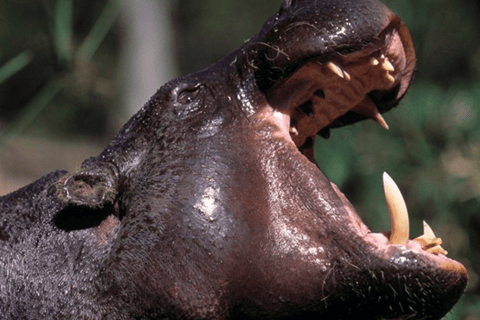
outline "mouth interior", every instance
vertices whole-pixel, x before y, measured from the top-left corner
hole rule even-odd
[[[290,77],[279,84],[270,91],[269,100],[270,104],[289,113],[290,117],[290,128],[292,139],[300,149],[305,149],[307,143],[317,135],[328,138],[330,129],[353,123],[366,118],[370,118],[380,123],[383,127],[388,128],[380,114],[387,111],[397,103],[406,91],[413,75],[415,59],[409,39],[405,39],[401,28],[393,23],[372,42],[355,51],[349,52],[345,49],[345,53],[339,52],[328,57],[312,57],[293,73]]]
[[[269,103],[276,109],[289,116],[289,135],[301,153],[314,163],[314,139],[318,135],[328,139],[331,129],[369,118],[375,121],[388,130],[388,126],[381,115],[396,105],[406,92],[413,76],[415,65],[415,55],[410,37],[403,24],[394,21],[372,42],[355,51],[353,50],[338,53],[327,57],[313,57],[307,61],[289,77],[271,89],[267,95]],[[337,187],[332,184],[333,188],[346,205],[354,223],[358,228],[359,233],[378,247],[402,245],[410,249],[429,253],[442,260],[447,252],[440,247],[441,239],[437,239],[427,224],[424,235],[412,241],[408,239],[408,215],[404,201],[395,183],[384,176],[385,190],[392,223],[392,231],[374,235],[361,221],[357,213]]]

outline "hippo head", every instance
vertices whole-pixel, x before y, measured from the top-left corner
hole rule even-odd
[[[404,230],[373,234],[364,224],[348,200],[317,166],[313,157],[315,136],[328,137],[330,130],[368,118],[387,126],[381,115],[396,105],[407,91],[415,69],[415,53],[408,30],[397,16],[377,0],[285,0],[279,11],[268,20],[259,33],[234,52],[204,70],[171,81],[159,90],[100,155],[85,161],[80,171],[63,176],[56,184],[56,195],[66,206],[54,216],[55,227],[72,234],[79,229],[93,229],[110,248],[92,281],[96,291],[91,294],[101,312],[121,318],[158,318],[162,317],[227,319],[284,319],[297,317],[303,319],[439,319],[449,311],[462,294],[467,282],[467,272],[461,264],[446,257],[431,232],[431,241],[410,240]]]

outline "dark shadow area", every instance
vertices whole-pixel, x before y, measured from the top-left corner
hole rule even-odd
[[[79,230],[91,228],[96,227],[105,219],[110,215],[114,213],[114,206],[111,204],[106,204],[103,208],[99,209],[93,209],[86,206],[79,206],[71,205],[67,207],[58,213],[53,219],[54,225],[60,229],[67,231]]]

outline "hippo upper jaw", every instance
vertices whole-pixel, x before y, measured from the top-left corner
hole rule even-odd
[[[398,17],[391,13],[384,16],[385,20],[378,35],[367,44],[352,43],[349,47],[339,46],[335,52],[312,54],[304,59],[302,65],[297,65],[289,76],[282,78],[266,91],[269,103],[275,110],[282,110],[291,116],[290,132],[297,146],[303,149],[304,144],[312,145],[311,140],[318,134],[328,139],[330,129],[350,124],[368,118],[375,120],[388,130],[388,126],[380,115],[396,105],[407,91],[415,71],[415,54],[411,38],[405,26]]]

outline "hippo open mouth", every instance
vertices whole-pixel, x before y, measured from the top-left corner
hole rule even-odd
[[[380,113],[388,111],[398,103],[406,92],[413,77],[415,66],[415,54],[411,38],[405,26],[397,16],[391,15],[387,24],[373,42],[363,45],[357,50],[346,48],[326,57],[311,57],[288,76],[278,82],[267,91],[268,102],[275,110],[272,115],[281,131],[280,136],[291,138],[301,153],[314,163],[314,139],[318,135],[328,140],[331,129],[354,123],[366,118],[374,120],[385,129],[390,128]],[[385,195],[390,212],[392,231],[381,234],[373,234],[366,228],[349,202],[336,186],[332,182],[332,187],[348,208],[353,224],[359,227],[358,232],[369,241],[382,248],[393,243],[418,252],[425,251],[439,256],[432,258],[445,266],[462,271],[463,267],[454,260],[445,259],[447,252],[441,246],[442,240],[436,237],[430,227],[424,221],[424,235],[413,240],[409,240],[409,220],[403,197],[392,179],[384,172]],[[291,29],[303,25],[293,23]]]
[[[397,104],[406,92],[413,77],[415,66],[415,54],[411,38],[405,26],[396,15],[386,16],[385,25],[373,41],[358,46],[344,47],[332,54],[308,58],[289,75],[275,83],[267,92],[267,100],[274,110],[273,116],[281,129],[281,136],[288,137],[288,133],[300,152],[314,163],[314,140],[317,135],[329,139],[330,129],[350,124],[366,118],[372,119],[388,131],[388,125],[381,115]],[[389,237],[392,244],[408,245],[408,214],[405,209],[391,210],[392,232]],[[406,206],[399,191],[387,193],[394,181],[386,175],[384,179],[388,206],[396,208]],[[437,243],[442,240],[431,236],[428,243],[423,242],[423,249],[433,253],[447,254]],[[297,28],[305,24],[290,21],[291,25],[287,30]],[[349,203],[333,184],[335,190],[344,201]],[[314,24],[307,24],[307,28],[316,28]],[[396,186],[391,187],[398,190]]]
[[[278,138],[290,140],[307,159],[316,165],[311,171],[319,170],[314,158],[314,142],[317,135],[328,139],[331,129],[340,127],[365,119],[372,119],[388,131],[388,125],[381,115],[397,105],[407,91],[415,71],[415,53],[409,31],[397,16],[386,9],[375,21],[377,29],[370,25],[367,32],[354,27],[350,23],[330,24],[330,30],[325,31],[324,16],[318,19],[305,19],[304,15],[311,7],[288,7],[285,3],[281,10],[296,12],[296,19],[290,17],[284,21],[276,17],[274,30],[275,38],[257,52],[256,77],[260,87],[266,94],[268,104],[272,109],[261,117],[268,118],[277,130],[273,135]],[[342,192],[321,173],[324,183],[329,183],[341,202],[332,201],[330,205],[347,214],[350,223],[361,238],[371,245],[382,255],[390,261],[411,264],[418,259],[428,261],[427,265],[447,273],[444,278],[450,287],[458,286],[454,295],[460,294],[459,288],[466,283],[466,270],[461,264],[446,257],[447,253],[441,246],[442,240],[437,238],[425,221],[423,235],[410,241],[409,236],[409,221],[406,206],[400,191],[388,174],[384,173],[384,187],[391,220],[391,232],[373,233],[364,225],[356,211]],[[425,312],[426,316],[407,303],[402,308],[402,302],[398,302],[400,310],[411,308],[411,312],[404,311],[402,318],[441,317],[451,306],[452,300],[444,300]],[[348,15],[334,4],[329,9],[328,2],[320,12],[340,20],[349,21]],[[282,46],[280,42],[287,39],[296,43],[289,47]],[[371,38],[358,37],[358,34],[371,32],[376,29],[376,34],[371,33]],[[301,42],[306,33],[310,35],[308,43]],[[367,317],[376,318],[373,313],[369,313]],[[398,310],[390,314],[401,314]],[[324,44],[333,39],[329,46]],[[362,11],[360,4],[356,9]],[[269,34],[264,37],[270,41]]]
[[[259,33],[234,52],[204,70],[171,81],[160,88],[145,106],[129,121],[102,153],[85,161],[77,172],[56,171],[9,195],[0,198],[0,311],[6,318],[158,319],[441,319],[461,297],[468,278],[465,267],[447,257],[440,241],[426,224],[424,235],[410,241],[407,208],[395,183],[386,173],[383,180],[392,223],[391,232],[372,233],[337,187],[320,171],[313,156],[315,136],[329,137],[329,130],[369,118],[388,128],[381,115],[399,103],[413,78],[416,57],[408,30],[397,16],[376,0],[285,0],[279,12],[270,18]]]

